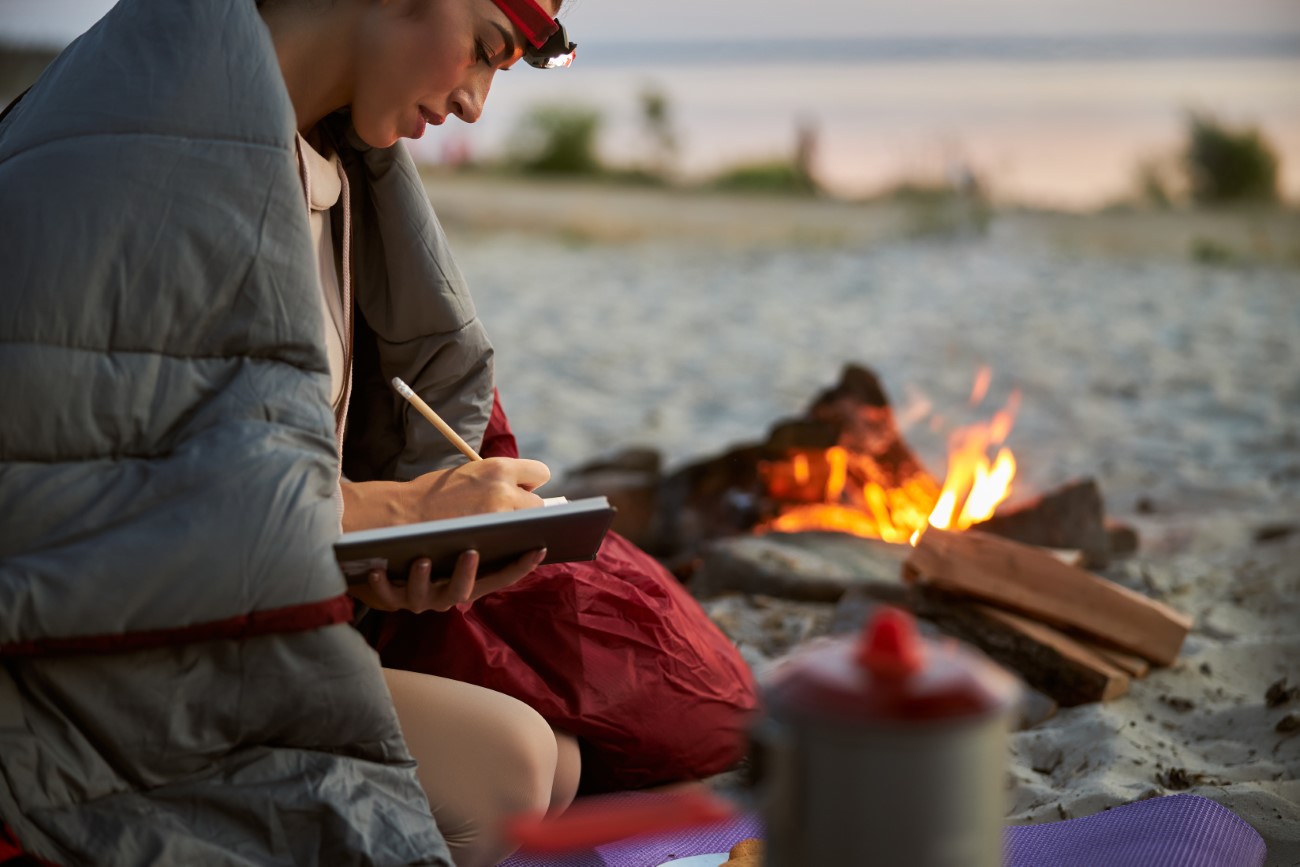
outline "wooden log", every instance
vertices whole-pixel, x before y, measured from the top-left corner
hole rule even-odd
[[[1191,618],[1131,590],[1064,563],[1041,549],[979,532],[954,533],[931,528],[924,533],[903,567],[903,579],[912,582],[923,581],[949,592],[972,597],[1082,635],[1108,647],[1114,647],[1164,666],[1173,663],[1192,624]]]
[[[650,553],[665,559],[686,559],[696,555],[701,545],[711,540],[748,532],[761,518],[758,506],[764,494],[758,470],[763,448],[758,445],[743,445],[717,456],[682,467],[661,480],[658,493],[658,504],[653,545],[646,546]]]
[[[1083,552],[1075,549],[1065,549],[1045,548],[1044,550],[1065,564],[1076,567],[1084,567],[1085,563],[1085,558]]]
[[[1150,663],[1141,657],[1112,648],[1108,648],[1082,639],[1080,643],[1123,671],[1133,678],[1143,678],[1149,673]]]
[[[1112,559],[1123,558],[1136,553],[1140,542],[1137,530],[1130,525],[1114,519],[1106,518],[1103,523],[1108,536],[1110,551]]]
[[[887,488],[911,486],[925,492],[931,503],[939,498],[940,486],[908,445],[898,427],[885,391],[877,376],[865,367],[849,363],[842,369],[840,383],[818,395],[806,413],[810,420],[834,425],[839,431],[837,444],[851,453],[869,458],[873,465],[872,480]]]
[[[1029,684],[1064,707],[1099,701],[1109,701],[1127,692],[1130,682],[1128,674],[1079,642],[1046,625],[994,607],[971,602],[931,588],[918,587],[912,603],[917,614],[935,623],[945,631],[978,647],[1001,664],[1015,671]]]
[[[873,599],[894,603],[907,596],[907,588],[899,579],[900,565],[911,550],[905,545],[891,545],[882,541],[834,533],[771,533],[758,536],[743,536],[715,541],[701,549],[698,565],[691,577],[689,590],[699,598],[708,598],[732,592],[770,596],[797,601],[836,602],[849,590],[860,589]]]
[[[1105,526],[1104,508],[1100,491],[1094,480],[1082,478],[1036,498],[1017,505],[977,525],[978,530],[1025,543],[1049,548],[1082,550],[1088,568],[1102,568],[1111,560],[1110,536]]]

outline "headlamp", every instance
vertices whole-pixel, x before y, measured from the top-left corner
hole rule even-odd
[[[576,53],[576,45],[569,41],[565,28],[534,0],[492,0],[522,32],[528,43],[523,53],[523,58],[529,65],[540,69],[563,68],[572,64]]]

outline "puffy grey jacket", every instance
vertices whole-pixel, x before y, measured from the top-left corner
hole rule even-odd
[[[293,147],[294,114],[254,0],[125,0],[62,54],[0,126],[0,786],[0,818],[32,853],[62,864],[448,864],[446,850],[414,775],[375,657],[347,621],[350,611],[330,548],[339,528],[331,494],[338,473],[313,252]],[[412,166],[403,149],[367,150],[354,141],[343,152],[354,194],[354,278],[370,377],[401,375],[476,443],[491,409],[491,352]],[[449,447],[388,392],[363,391],[364,423],[350,449],[369,475],[405,478],[452,460]],[[346,118],[334,118],[337,134],[346,141]]]

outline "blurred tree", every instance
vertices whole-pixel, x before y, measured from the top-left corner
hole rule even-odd
[[[1176,198],[1175,183],[1167,160],[1155,157],[1141,159],[1135,168],[1135,184],[1138,203],[1160,209],[1168,209],[1174,206]]]
[[[1232,129],[1208,114],[1192,113],[1189,118],[1187,146],[1184,157],[1189,176],[1192,198],[1197,203],[1211,205],[1251,202],[1275,202],[1278,198],[1278,159],[1272,147],[1256,128]]]
[[[655,85],[649,85],[640,93],[640,104],[642,124],[649,140],[650,160],[650,171],[662,178],[666,178],[673,173],[677,152],[677,138],[673,125],[667,95]]]
[[[542,105],[534,108],[525,115],[512,139],[511,162],[525,172],[544,174],[573,175],[594,175],[602,172],[603,167],[597,151],[598,136],[602,121],[600,113],[592,108],[554,105]]]

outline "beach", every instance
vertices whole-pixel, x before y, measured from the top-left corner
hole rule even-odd
[[[547,461],[556,473],[634,445],[658,449],[670,468],[763,437],[774,421],[796,415],[852,361],[875,369],[896,406],[929,408],[905,435],[932,472],[943,473],[945,434],[957,423],[986,418],[1018,388],[1022,404],[1010,439],[1020,466],[1012,501],[1087,475],[1098,480],[1110,515],[1131,524],[1142,537],[1138,554],[1109,566],[1104,575],[1191,615],[1196,622],[1176,665],[1153,672],[1116,701],[1067,709],[1011,738],[1006,820],[1019,824],[1082,816],[1134,800],[1181,790],[1208,797],[1235,811],[1265,836],[1272,866],[1300,864],[1300,692],[1300,599],[1300,271],[1294,213],[1069,215],[1005,210],[981,217],[959,210],[922,212],[891,204],[859,211],[834,202],[705,197],[432,175],[428,187],[495,344],[501,395],[525,455]],[[800,623],[786,642],[758,633],[744,601],[706,602],[755,667],[826,631],[835,606],[769,604]],[[968,404],[973,376],[985,364],[993,371],[989,394],[977,408]],[[1212,241],[1222,256],[1202,255]]]
[[[1018,467],[1008,506],[1082,478],[1097,480],[1109,515],[1134,529],[1141,544],[1099,574],[1192,617],[1193,625],[1175,664],[1154,670],[1114,700],[1019,717],[1007,741],[1005,823],[1057,822],[1184,791],[1228,807],[1263,835],[1270,867],[1300,867],[1300,87],[1300,42],[1290,10],[1240,18],[1240,33],[1185,10],[1160,10],[1160,27],[1125,31],[1142,10],[1088,23],[1042,5],[1009,3],[987,21],[937,21],[917,34],[861,31],[865,8],[817,17],[780,8],[779,26],[738,34],[731,19],[698,31],[696,18],[738,18],[731,10],[691,8],[664,39],[627,22],[603,42],[574,30],[582,59],[562,75],[500,74],[484,122],[426,129],[410,147],[493,343],[498,387],[523,456],[545,461],[555,478],[540,494],[561,494],[573,470],[634,448],[659,454],[665,473],[766,438],[773,425],[797,416],[852,363],[872,369],[888,393],[907,442],[934,476],[943,478],[950,434],[1016,406],[1009,439]],[[712,595],[684,580],[759,679],[801,648],[857,629],[862,601],[807,602],[734,591]],[[23,18],[68,19],[39,41],[14,29],[16,4],[0,27],[0,109],[25,90],[57,51],[112,4],[82,1],[83,21],[45,0],[28,0]],[[1215,199],[1197,186],[1197,118],[1208,119],[1268,182],[1240,199],[1282,203],[1197,211],[1185,203]],[[578,132],[567,148],[587,159],[594,181],[521,179],[530,134],[557,118]],[[717,178],[755,164],[789,174],[806,195],[717,193]],[[437,85],[438,111],[477,119],[459,91]],[[739,770],[709,780],[716,790],[739,796]],[[219,140],[185,139],[202,150]]]

